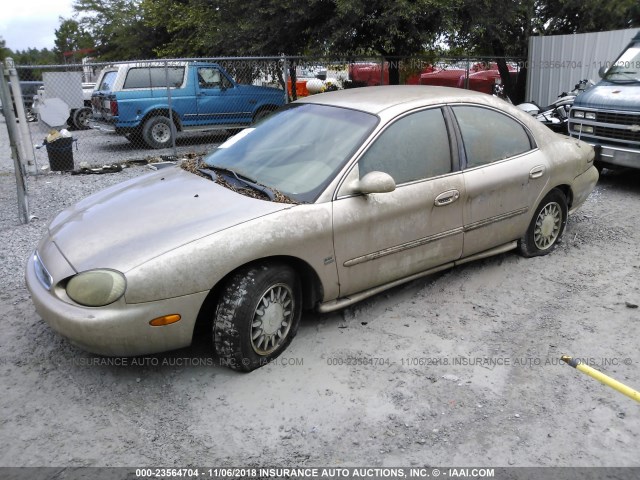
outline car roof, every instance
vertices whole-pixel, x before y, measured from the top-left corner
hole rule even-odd
[[[378,114],[387,109],[409,103],[419,103],[426,105],[466,101],[476,102],[487,95],[479,92],[450,87],[430,86],[399,86],[383,86],[355,88],[323,93],[307,97],[297,102],[304,103],[311,103],[351,108],[374,114]]]
[[[472,104],[496,109],[517,119],[535,134],[537,140],[551,141],[557,134],[529,114],[497,97],[483,93],[464,89],[449,87],[417,85],[419,86],[384,86],[355,88],[323,93],[306,97],[293,103],[306,103],[332,106],[355,109],[379,116],[387,121],[405,112],[415,109],[433,105],[452,104]]]

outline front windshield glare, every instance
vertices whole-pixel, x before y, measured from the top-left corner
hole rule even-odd
[[[258,124],[257,128],[241,132],[238,141],[234,136],[205,158],[207,166],[231,170],[260,184],[275,189],[300,202],[313,202],[378,123],[378,117],[364,112],[344,108],[310,104],[293,104]]]
[[[640,82],[640,46],[636,44],[625,51],[607,72],[604,78],[607,80],[614,82]]]

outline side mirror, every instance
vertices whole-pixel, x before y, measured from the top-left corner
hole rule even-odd
[[[604,78],[608,70],[609,69],[604,66],[600,67],[600,68],[598,72],[598,76],[599,74],[600,78]]]
[[[394,180],[388,173],[377,171],[367,173],[363,178],[356,180],[352,186],[352,191],[363,194],[386,193],[394,191],[396,187],[396,184]]]

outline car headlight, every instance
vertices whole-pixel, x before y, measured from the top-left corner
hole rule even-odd
[[[585,112],[583,111],[574,111],[573,113],[573,117],[576,118],[585,118]]]
[[[119,299],[124,293],[126,289],[126,279],[122,273],[112,270],[94,270],[83,272],[71,278],[67,284],[66,289],[67,294],[71,299],[77,303],[85,306],[96,307],[108,305]]]
[[[585,114],[585,118],[591,120],[596,120],[596,113],[594,112],[586,112]]]

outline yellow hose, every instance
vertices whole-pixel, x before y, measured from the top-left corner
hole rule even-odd
[[[640,403],[640,392],[633,389],[604,374],[593,368],[581,363],[580,361],[568,356],[562,356],[561,360],[604,384],[629,397]]]

